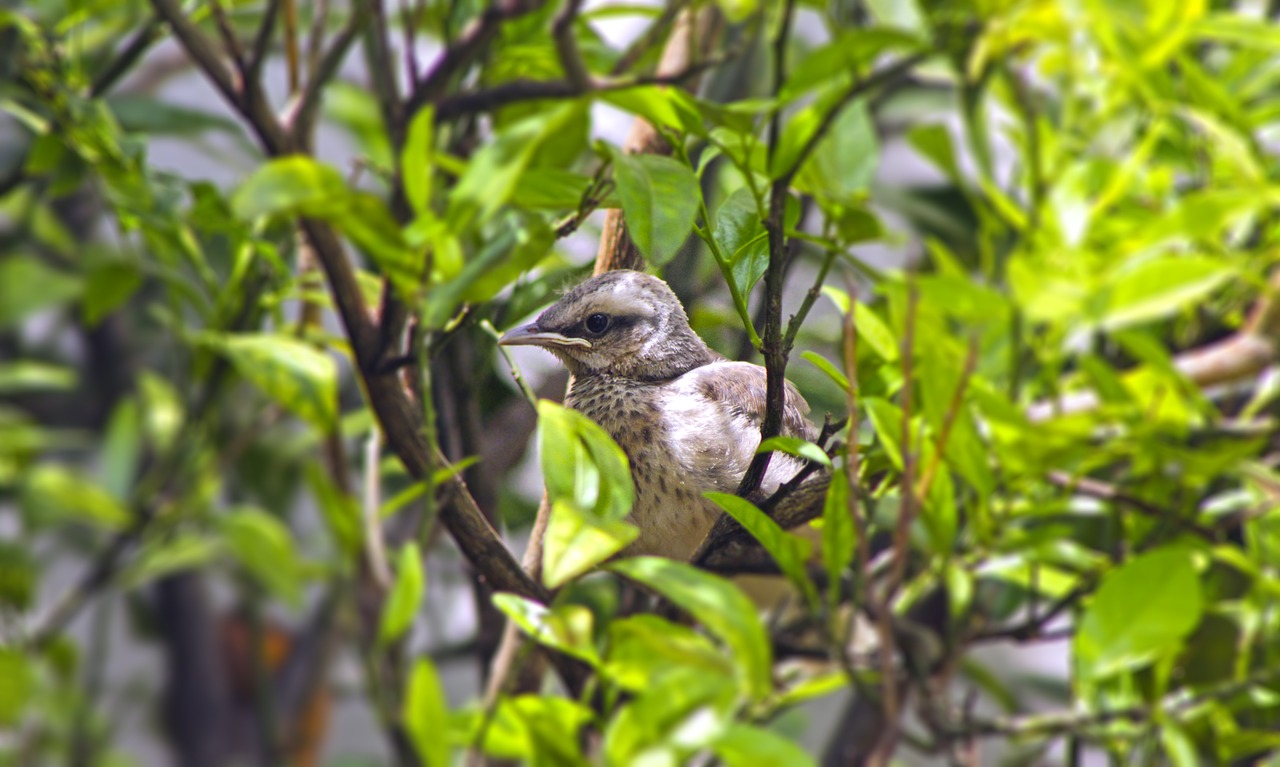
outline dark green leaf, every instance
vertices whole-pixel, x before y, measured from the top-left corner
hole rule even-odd
[[[684,243],[692,229],[700,192],[696,177],[690,168],[673,159],[655,155],[630,155],[614,151],[615,178],[628,233],[642,254],[653,264],[660,265],[669,260]]]
[[[745,298],[767,270],[769,259],[769,246],[767,232],[760,217],[754,197],[749,188],[744,186],[740,188],[721,204],[716,214],[716,225],[714,237],[721,251],[727,260],[739,294]]]

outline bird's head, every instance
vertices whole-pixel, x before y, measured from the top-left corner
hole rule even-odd
[[[538,345],[556,355],[575,376],[597,374],[651,381],[670,379],[718,358],[692,330],[680,302],[665,282],[655,277],[637,271],[617,270],[590,278],[571,289],[530,324],[508,331],[499,342],[505,345]]]

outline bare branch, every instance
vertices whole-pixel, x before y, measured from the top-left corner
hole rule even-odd
[[[544,0],[494,0],[476,21],[472,23],[454,43],[449,46],[412,90],[405,105],[406,119],[410,119],[419,109],[439,99],[444,93],[450,81],[468,67],[499,31],[503,22],[529,13],[542,6]]]
[[[583,0],[566,0],[554,20],[552,26],[552,33],[558,57],[568,83],[581,91],[591,87],[591,77],[579,50],[573,32],[576,19],[581,7]]]

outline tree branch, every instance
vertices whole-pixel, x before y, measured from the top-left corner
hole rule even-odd
[[[472,63],[498,32],[505,21],[525,15],[541,7],[545,0],[494,0],[455,42],[449,46],[412,90],[405,105],[406,119],[410,119],[423,107],[438,100],[444,93],[450,81]]]

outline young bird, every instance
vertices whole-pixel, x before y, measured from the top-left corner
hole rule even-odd
[[[664,281],[640,272],[619,269],[589,279],[573,288],[529,325],[510,330],[499,342],[505,345],[534,345],[548,350],[564,363],[571,375],[566,403],[603,427],[628,456],[635,488],[635,503],[629,519],[640,529],[640,537],[626,550],[629,555],[654,554],[687,561],[721,512],[702,494],[708,491],[735,492],[758,447],[766,399],[766,370],[752,363],[728,361],[710,349],[691,328],[679,300]],[[782,434],[812,440],[815,430],[805,417],[809,406],[788,381],[786,388]],[[800,460],[775,452],[760,489],[767,496],[803,468]]]

